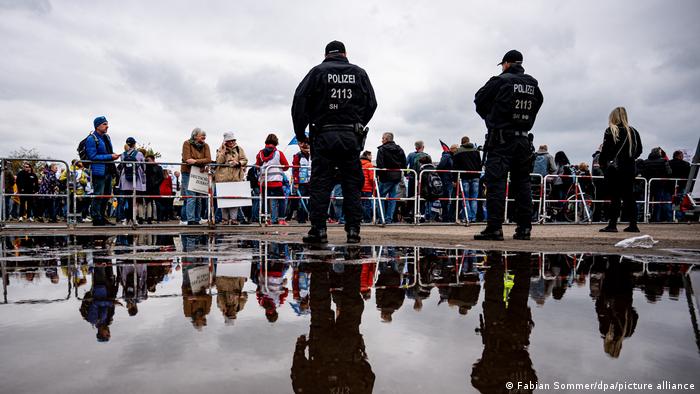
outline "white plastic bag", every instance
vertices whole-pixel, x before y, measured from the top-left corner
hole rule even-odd
[[[615,244],[615,247],[628,248],[651,248],[659,241],[655,241],[650,235],[643,235],[641,236],[633,237],[622,240]]]

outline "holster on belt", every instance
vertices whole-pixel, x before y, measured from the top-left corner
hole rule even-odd
[[[360,151],[363,151],[365,146],[367,136],[369,132],[369,128],[357,122],[354,126],[354,131],[358,137],[358,141],[360,144]]]

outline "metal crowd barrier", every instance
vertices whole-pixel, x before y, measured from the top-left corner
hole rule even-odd
[[[30,159],[0,158],[0,195],[2,199],[0,206],[0,227],[5,227],[7,216],[6,207],[5,178],[6,164],[10,162],[42,162],[63,164],[67,173],[65,193],[55,194],[11,194],[18,197],[39,197],[60,198],[66,200],[66,226],[71,227],[76,225],[77,205],[78,198],[89,200],[96,198],[122,198],[129,199],[132,206],[131,219],[133,228],[142,226],[137,219],[137,203],[142,199],[180,199],[186,201],[190,199],[206,199],[208,208],[207,223],[211,226],[215,225],[216,203],[219,199],[243,199],[258,200],[258,222],[262,225],[266,224],[270,214],[267,201],[277,199],[297,199],[302,201],[302,208],[307,209],[303,201],[308,201],[310,196],[268,196],[268,182],[270,169],[281,169],[286,166],[277,165],[265,167],[260,177],[261,193],[248,195],[232,196],[215,194],[213,176],[218,167],[228,167],[233,165],[212,163],[207,164],[208,190],[207,194],[187,195],[182,183],[182,192],[179,196],[173,186],[173,192],[169,195],[149,195],[144,192],[137,192],[133,186],[130,194],[113,194],[101,195],[87,194],[79,195],[75,192],[79,180],[74,179],[74,174],[69,163],[61,160],[49,159]],[[420,210],[421,201],[427,200],[421,194],[421,184],[424,173],[431,172],[456,174],[456,188],[451,196],[437,198],[438,201],[447,201],[454,205],[454,223],[459,223],[460,209],[464,211],[465,223],[469,223],[467,202],[474,201],[486,202],[484,197],[468,198],[462,186],[462,174],[481,174],[481,171],[469,171],[426,169],[417,173],[412,169],[395,169],[371,168],[374,185],[373,195],[361,198],[372,201],[372,224],[385,224],[384,206],[387,201],[408,201],[413,204],[414,215],[413,222],[417,225],[422,214]],[[543,223],[547,217],[547,205],[554,203],[573,203],[574,223],[593,222],[588,206],[595,204],[610,203],[610,200],[596,199],[593,195],[588,200],[579,180],[586,179],[592,181],[605,178],[601,176],[557,175],[543,176],[532,173],[530,177],[539,177],[540,198],[533,197],[533,203],[537,202],[539,221]],[[400,171],[402,175],[400,183],[407,185],[405,174],[413,174],[416,178],[413,190],[413,197],[408,197],[408,193],[390,197],[380,196],[380,183],[377,178],[377,171]],[[668,178],[655,178],[648,180],[637,176],[636,181],[644,183],[643,200],[637,200],[637,204],[643,204],[644,222],[648,224],[650,206],[661,204],[672,204],[672,201],[651,201],[650,191],[653,183],[674,181],[674,191],[684,179]],[[557,178],[572,178],[572,184],[567,193],[573,188],[574,194],[564,199],[553,199],[547,197],[549,180]],[[116,165],[123,163],[135,165],[131,181],[134,186],[138,175],[141,171],[146,174],[148,165],[169,166],[180,166],[186,163],[166,162],[101,161],[77,160],[83,163],[106,163]],[[505,204],[507,213],[508,203],[514,201],[509,195],[510,178],[508,178],[506,189]],[[288,169],[297,168],[311,168],[308,166],[287,166]],[[332,196],[331,202],[344,198]],[[673,221],[677,221],[674,208],[672,212]],[[260,167],[252,165],[245,165],[246,169]],[[537,181],[530,184],[537,186]]]
[[[5,222],[8,214],[5,210],[6,208],[5,178],[6,164],[8,162],[43,162],[47,165],[58,163],[64,164],[66,170],[70,175],[70,167],[66,161],[48,158],[49,159],[29,159],[25,158],[21,159],[5,158],[0,158],[0,199],[2,203],[0,205],[0,228],[5,226]],[[71,177],[67,177],[66,182],[66,193],[48,194],[31,194],[13,193],[12,196],[23,197],[28,197],[32,198],[37,197],[43,197],[50,198],[53,205],[53,199],[58,198],[65,198],[67,206],[69,207],[70,201],[70,192],[71,186],[76,186]],[[35,174],[37,177],[37,181],[40,182],[41,180],[40,174]],[[66,223],[66,227],[70,226],[70,221],[68,217]],[[57,176],[57,181],[60,176],[60,172]],[[49,226],[53,228],[57,226]],[[22,204],[21,199],[20,200],[20,204]]]
[[[480,179],[482,172],[480,171],[452,170],[424,169],[420,173],[416,182],[417,186],[416,201],[417,199],[416,205],[420,207],[420,201],[425,199],[420,196],[422,189],[422,184],[423,174],[429,172],[456,174],[456,188],[453,193],[454,197],[441,197],[433,200],[436,201],[445,201],[457,203],[461,202],[461,206],[455,206],[454,210],[455,214],[454,223],[459,223],[460,221],[459,217],[460,209],[464,209],[465,220],[465,224],[469,224],[469,219],[467,203],[471,201],[480,201],[485,202],[486,198],[479,198],[477,193],[477,198],[468,198],[463,189],[461,176],[464,174],[478,174]],[[415,215],[415,220],[418,221],[422,215],[418,210]]]
[[[551,174],[544,177],[543,181],[542,206],[542,210],[540,218],[540,222],[544,223],[547,218],[546,209],[548,203],[574,203],[574,210],[575,218],[574,223],[580,223],[579,216],[579,205],[583,206],[584,212],[588,217],[586,221],[593,223],[592,216],[588,210],[588,203],[592,204],[597,203],[610,203],[610,200],[590,199],[586,200],[584,196],[584,192],[579,182],[579,179],[590,179],[592,183],[594,179],[604,179],[604,176],[596,176],[588,175],[584,176],[576,175],[561,175]],[[565,199],[553,199],[547,198],[547,189],[548,179],[572,178],[574,183],[569,187],[574,187],[574,195]],[[640,181],[644,183],[644,187],[643,200],[636,200],[637,204],[643,203],[644,223],[648,223],[648,190],[647,179],[640,177],[636,177],[634,181]],[[569,191],[565,192],[568,196]]]
[[[674,178],[652,178],[648,180],[646,192],[646,205],[647,207],[646,212],[647,216],[651,210],[651,205],[656,204],[669,204],[671,207],[671,221],[678,222],[676,215],[676,210],[672,200],[674,195],[677,194],[678,186],[679,182],[686,182],[686,179]],[[670,200],[662,201],[652,201],[651,191],[653,182],[670,182],[673,181],[674,183],[673,191],[670,196]]]

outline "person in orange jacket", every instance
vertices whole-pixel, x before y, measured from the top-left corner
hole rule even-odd
[[[364,182],[361,190],[363,213],[363,220],[366,224],[372,222],[372,211],[373,201],[367,197],[372,197],[375,187],[374,171],[371,169],[374,167],[372,163],[372,153],[369,151],[364,151],[361,156],[360,159],[364,177]]]

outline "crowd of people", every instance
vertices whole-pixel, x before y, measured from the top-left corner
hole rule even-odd
[[[210,150],[204,129],[195,128],[183,144],[180,168],[173,170],[159,165],[153,152],[138,146],[135,137],[126,138],[122,153],[114,153],[105,116],[94,120],[95,130],[85,140],[81,159],[73,160],[68,168],[61,168],[57,163],[30,161],[5,161],[4,174],[5,220],[58,222],[73,213],[77,222],[92,221],[93,225],[115,224],[110,218],[127,225],[136,220],[139,224],[180,220],[181,224],[196,225],[205,223],[209,215],[208,193],[194,192],[189,187],[192,166],[211,173],[214,184],[230,182],[249,182],[252,206],[218,208],[218,198],[213,198],[214,220],[218,224],[234,225],[260,221],[259,212],[263,211],[269,224],[305,223],[310,219],[308,206],[311,156],[308,141],[300,141],[290,163],[280,148],[277,134],[269,134],[253,160],[249,160],[243,147],[239,146],[234,132],[226,132],[215,151]],[[361,152],[361,161],[364,178],[362,186],[362,217],[364,223],[433,222],[482,222],[489,216],[484,201],[487,190],[483,180],[482,149],[467,136],[462,137],[459,144],[447,145],[441,141],[442,155],[435,159],[425,152],[425,142],[418,140],[408,155],[394,140],[394,133],[385,132],[375,155],[370,151]],[[533,220],[567,221],[566,202],[573,198],[591,201],[588,205],[590,221],[607,221],[615,208],[605,201],[611,198],[600,163],[601,147],[593,154],[591,163],[572,164],[563,150],[551,155],[547,145],[540,145],[536,152],[532,171],[533,199],[537,202],[545,190],[546,210],[534,206]],[[649,183],[650,222],[674,221],[671,199],[685,183],[674,179],[687,179],[691,167],[679,149],[669,158],[661,147],[654,147],[645,160],[638,159],[633,167],[634,175],[648,180],[662,178]],[[329,223],[344,223],[341,182],[342,174],[338,171],[329,209]],[[643,182],[635,182],[633,200],[643,202],[645,190]],[[420,195],[419,212],[414,212],[413,200],[417,191]]]

